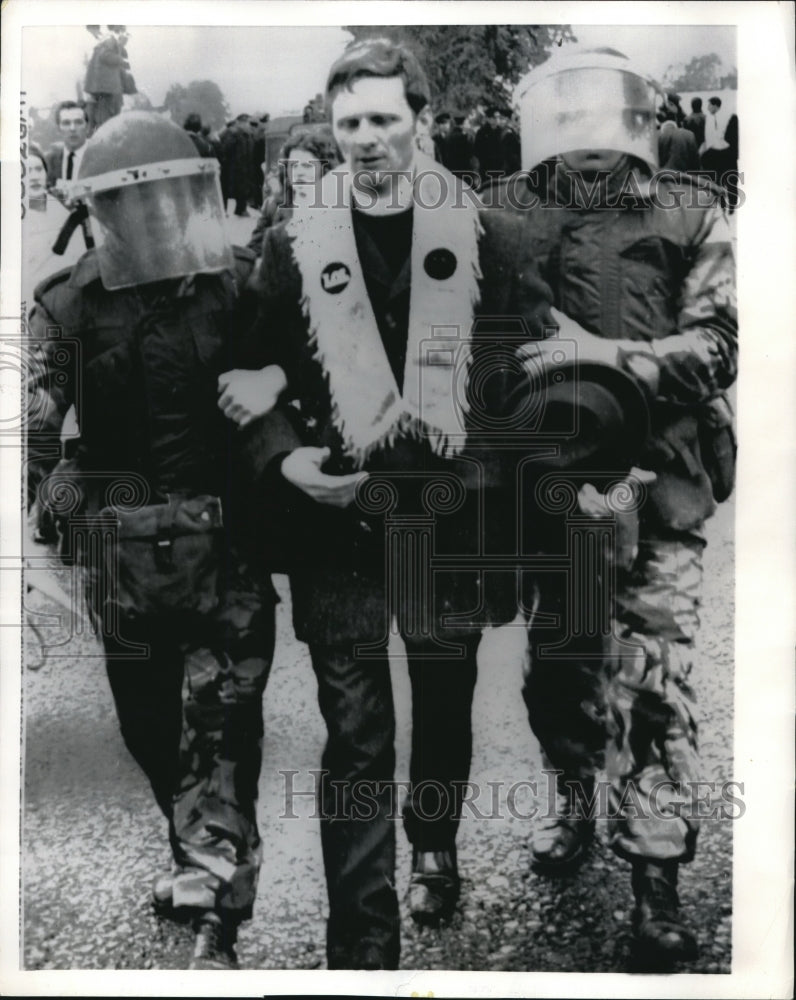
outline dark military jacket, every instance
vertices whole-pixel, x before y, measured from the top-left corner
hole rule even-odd
[[[255,258],[249,251],[235,248],[235,272],[205,274],[113,291],[103,287],[95,251],[88,251],[73,268],[55,274],[37,287],[29,328],[34,359],[29,386],[31,419],[28,429],[29,469],[33,491],[61,457],[60,434],[65,413],[74,404],[80,436],[72,466],[87,486],[92,507],[99,509],[111,502],[107,491],[122,488],[121,502],[137,502],[158,503],[168,494],[220,496],[227,525],[246,534],[242,506],[247,493],[245,470],[240,460],[241,435],[218,408],[218,376],[240,363],[243,334],[252,324],[245,297],[240,296]]]

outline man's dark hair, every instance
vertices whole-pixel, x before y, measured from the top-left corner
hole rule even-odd
[[[82,111],[85,119],[87,122],[87,117],[84,104],[71,100],[64,100],[57,105],[55,111],[55,119],[56,125],[60,125],[60,116],[62,111],[67,110],[78,109]]]
[[[247,113],[241,113],[237,115],[235,120],[239,122],[248,122],[250,117]]]
[[[497,114],[501,113],[501,108],[495,105],[491,105],[486,108],[486,117],[491,118]]]
[[[446,111],[443,111],[436,115],[434,120],[436,124],[442,124],[446,122],[452,121],[452,117],[450,113]]]
[[[701,112],[703,103],[701,97],[695,97],[691,99],[691,107],[693,112],[697,113]]]
[[[200,132],[202,128],[201,116],[197,113],[193,112],[186,117],[183,127],[186,131],[195,132]]]
[[[717,107],[717,108],[721,107],[722,103],[719,97],[714,96],[709,99],[708,103]]]
[[[401,77],[404,83],[404,89],[407,102],[414,113],[418,113],[430,102],[430,91],[426,75],[414,53],[405,46],[386,38],[368,38],[350,44],[330,69],[326,86],[326,100],[329,105],[340,89],[350,89],[355,80],[371,77],[380,78]]]

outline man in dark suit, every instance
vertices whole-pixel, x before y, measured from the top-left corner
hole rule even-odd
[[[87,137],[88,126],[85,109],[75,101],[67,100],[61,102],[56,109],[56,124],[64,142],[56,144],[46,155],[47,171],[47,186],[51,189],[59,179],[76,180]]]
[[[698,150],[700,149],[705,140],[705,132],[706,118],[702,109],[703,103],[701,97],[694,97],[691,101],[692,112],[685,119],[682,126],[693,133]]]
[[[477,407],[461,387],[464,374],[494,371],[505,345],[487,336],[481,317],[523,317],[537,331],[550,322],[546,289],[522,251],[523,218],[509,213],[480,211],[457,178],[417,149],[414,137],[430,118],[428,81],[411,51],[381,38],[350,46],[331,69],[327,86],[333,130],[344,164],[320,181],[316,202],[267,232],[263,254],[261,320],[264,372],[239,372],[240,392],[226,375],[221,409],[245,424],[283,389],[295,427],[294,445],[275,444],[259,457],[267,474],[281,481],[291,557],[290,574],[296,637],[308,643],[328,733],[321,784],[322,838],[329,899],[327,944],[329,968],[396,968],[399,960],[399,912],[395,884],[394,719],[387,644],[395,620],[406,649],[412,692],[412,754],[404,826],[414,849],[408,909],[418,923],[434,924],[450,915],[460,891],[455,839],[468,777],[472,743],[470,715],[481,629],[513,619],[517,605],[514,572],[487,574],[477,568],[482,552],[495,552],[504,513],[495,449],[475,454],[466,433]],[[435,572],[429,560],[442,553],[449,568]]]
[[[675,113],[671,110],[670,105],[664,105],[659,112],[660,128],[658,134],[658,162],[662,170],[672,170],[680,172],[695,172],[699,170],[699,158],[695,138],[691,131],[683,127],[678,126],[675,119]]]

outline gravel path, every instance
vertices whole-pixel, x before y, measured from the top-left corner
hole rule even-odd
[[[27,969],[185,969],[191,949],[190,928],[155,918],[148,905],[151,874],[169,866],[165,825],[146,784],[121,742],[98,648],[91,638],[77,638],[59,648],[63,654],[24,674],[25,792],[23,819],[23,963]],[[416,929],[408,919],[403,923],[403,969],[623,972],[628,968],[629,919],[632,906],[628,866],[611,855],[598,823],[598,841],[578,873],[554,882],[529,872],[529,855],[534,822],[518,815],[495,819],[464,818],[458,848],[464,881],[462,901],[451,925],[443,930]],[[307,649],[292,638],[287,600],[279,606],[277,655],[265,698],[265,743],[259,814],[265,857],[254,919],[242,928],[238,955],[243,969],[323,969],[325,897],[318,826],[309,798],[295,799],[296,819],[284,819],[284,770],[296,770],[295,789],[309,788],[309,770],[318,767],[324,736]],[[733,506],[730,502],[710,522],[700,659],[695,680],[700,702],[704,779],[719,782],[732,777]],[[473,781],[538,780],[540,761],[519,694],[521,630],[508,628],[493,632],[484,640],[474,712]],[[696,860],[681,873],[681,897],[685,914],[698,933],[701,955],[687,972],[730,972],[732,822],[704,822]],[[404,662],[396,658],[393,668],[398,724],[398,779],[408,774],[409,689]],[[405,894],[410,854],[399,830],[398,889]],[[29,604],[38,611],[57,615],[56,607],[34,594]],[[531,803],[518,794],[515,813],[524,813]],[[48,632],[50,643],[60,634],[54,625]],[[287,595],[285,580],[277,578],[280,593]],[[488,800],[479,800],[482,812],[489,812]]]

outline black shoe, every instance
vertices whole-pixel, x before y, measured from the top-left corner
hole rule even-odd
[[[365,940],[361,942],[354,948],[349,968],[357,970],[383,970],[396,967],[388,963],[384,949],[376,943]]]
[[[676,889],[678,862],[645,862],[633,863],[633,887],[636,903],[632,920],[637,956],[643,963],[652,968],[667,968],[679,962],[692,961],[697,958],[698,950],[696,939],[683,923],[678,914],[679,902]]]
[[[328,948],[328,957],[327,966],[329,970],[394,970],[398,968],[399,952],[399,944],[397,940],[384,943],[367,938],[363,938],[352,947],[339,945]]]
[[[239,968],[234,947],[238,930],[235,924],[224,920],[216,913],[209,911],[198,918],[195,924],[196,935],[194,952],[189,965],[189,970],[233,970]]]
[[[595,824],[589,813],[588,801],[593,799],[594,779],[562,779],[560,775],[557,781],[554,814],[542,820],[534,837],[532,852],[532,866],[535,871],[548,875],[562,874],[577,866],[583,859],[594,836]]]
[[[455,850],[430,852],[414,850],[412,870],[409,887],[409,907],[411,916],[416,923],[429,926],[438,926],[441,921],[448,920],[452,914],[460,894],[460,881],[458,873]]]

